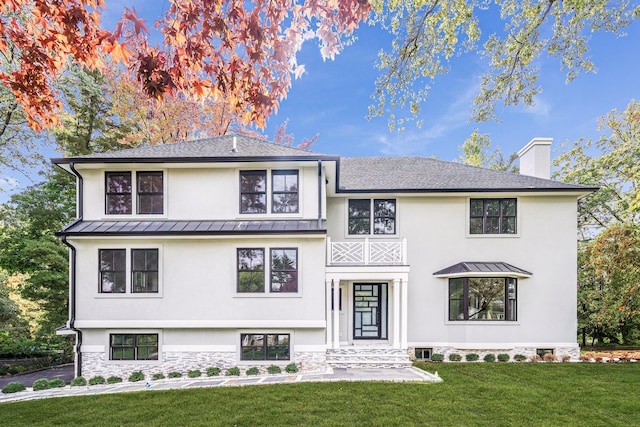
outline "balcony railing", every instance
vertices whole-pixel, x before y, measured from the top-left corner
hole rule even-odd
[[[406,238],[399,241],[383,241],[366,238],[362,241],[338,242],[332,242],[330,238],[327,238],[327,258],[330,265],[402,265],[406,264]]]

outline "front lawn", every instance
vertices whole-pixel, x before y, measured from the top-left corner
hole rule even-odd
[[[301,425],[325,426],[348,425],[378,425],[382,426],[417,425],[457,426],[510,425],[516,426],[541,425],[621,426],[640,425],[640,363],[611,364],[491,363],[419,364],[428,371],[437,371],[445,382],[436,384],[422,383],[308,383],[167,391],[148,391],[98,396],[85,396],[0,404],[0,418],[13,425],[80,425],[209,426],[214,425],[235,426],[262,425],[266,426]]]

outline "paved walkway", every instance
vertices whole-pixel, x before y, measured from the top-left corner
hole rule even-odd
[[[407,368],[370,369],[362,368],[335,368],[322,372],[316,372],[248,377],[208,377],[169,379],[153,381],[129,382],[107,385],[66,387],[37,391],[33,391],[30,387],[25,391],[8,394],[0,393],[0,403],[9,402],[31,400],[43,398],[105,394],[149,390],[159,390],[258,385],[265,384],[281,384],[305,382],[348,382],[369,381],[392,382],[438,382],[443,381],[438,376],[413,367]]]

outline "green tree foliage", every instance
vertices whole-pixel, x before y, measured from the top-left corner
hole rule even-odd
[[[5,168],[24,171],[37,164],[42,164],[43,158],[38,152],[36,133],[28,125],[26,116],[21,105],[7,86],[0,84],[0,169]],[[9,49],[6,53],[0,52],[0,69],[13,69],[17,64],[13,49]]]
[[[597,142],[587,137],[576,141],[570,149],[559,156],[553,163],[558,169],[554,176],[568,182],[601,188],[597,192],[579,201],[579,225],[583,239],[588,239],[599,231],[613,223],[638,223],[640,219],[640,144],[640,102],[632,100],[624,111],[619,112],[615,109],[600,119],[599,129],[602,133]]]
[[[599,129],[602,133],[598,140],[580,139],[553,162],[559,168],[553,176],[567,182],[599,187],[598,191],[580,200],[578,204],[578,223],[580,235],[579,255],[578,314],[581,330],[598,340],[621,338],[626,343],[638,338],[639,321],[637,288],[640,284],[639,261],[640,243],[638,225],[640,218],[640,111],[640,103],[632,100],[624,111],[613,110],[600,119]]]
[[[539,59],[545,57],[557,58],[568,82],[574,80],[579,73],[595,71],[595,66],[588,56],[590,36],[595,32],[604,31],[620,35],[629,24],[640,15],[640,6],[631,0],[613,1],[602,0],[544,1],[510,0],[490,2],[481,0],[392,1],[372,0],[372,4],[377,20],[395,36],[391,50],[380,52],[378,65],[382,72],[376,83],[376,104],[370,108],[369,116],[389,115],[390,128],[402,128],[407,118],[397,118],[393,111],[399,108],[409,109],[414,119],[419,115],[421,103],[426,100],[431,83],[436,76],[448,72],[450,59],[457,55],[476,50],[479,42],[484,42],[478,52],[489,60],[488,71],[482,76],[480,92],[476,97],[474,115],[478,121],[494,118],[495,103],[502,102],[506,105],[533,104],[535,95],[539,93]],[[495,28],[492,21],[499,15],[502,21],[503,29],[482,39],[480,28]]]
[[[459,157],[460,162],[469,165],[496,170],[507,171],[517,173],[520,169],[514,164],[518,158],[517,153],[512,153],[507,159],[498,146],[490,153],[491,140],[489,134],[480,134],[477,127],[470,136],[465,141],[463,145],[458,147],[461,153]]]
[[[0,266],[11,274],[20,273],[29,275],[21,290],[22,297],[40,303],[44,312],[40,322],[40,336],[53,336],[56,328],[64,324],[68,317],[67,307],[68,291],[68,251],[54,234],[74,217],[75,207],[75,188],[71,179],[66,173],[50,170],[45,181],[35,185],[23,192],[12,196],[10,202],[0,206]]]
[[[620,338],[623,343],[628,344],[640,338],[640,226],[632,223],[626,224],[617,223],[610,226],[584,247],[579,256],[580,266],[578,300],[580,326],[593,338],[602,342],[606,339],[616,342]]]
[[[107,86],[104,75],[96,70],[91,70],[77,66],[70,66],[59,82],[58,87],[64,98],[67,107],[65,112],[61,113],[61,126],[54,128],[54,135],[58,146],[68,155],[82,155],[118,149],[120,140],[132,130],[112,113],[113,107],[111,99],[107,95]]]

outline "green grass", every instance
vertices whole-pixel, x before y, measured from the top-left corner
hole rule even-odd
[[[306,383],[166,391],[148,391],[95,396],[85,396],[0,404],[0,419],[11,420],[11,425],[77,425],[110,426],[123,425],[166,426],[282,426],[286,425],[341,426],[412,426],[432,425],[441,426],[530,426],[621,426],[640,425],[640,363],[614,364],[571,364],[462,363],[458,364],[419,364],[430,372],[438,371],[444,382],[436,384],[422,383]]]

